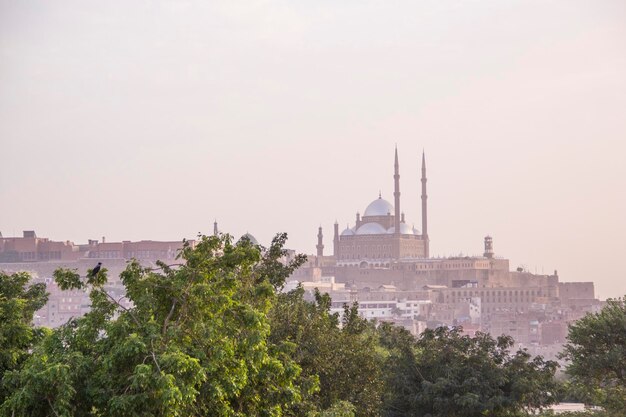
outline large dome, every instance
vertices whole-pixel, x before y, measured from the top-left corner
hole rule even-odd
[[[412,228],[405,223],[400,223],[400,234],[405,235],[409,235],[418,234],[420,233],[415,233],[416,229]],[[388,235],[389,234],[394,234],[395,232],[395,227],[392,227],[387,230]]]
[[[353,229],[348,227],[341,233],[341,236],[351,236],[355,234]]]
[[[259,243],[257,239],[251,234],[247,232],[245,234],[241,236],[240,240],[244,239],[248,240],[254,245],[259,245]]]
[[[385,234],[386,232],[385,228],[381,225],[377,223],[372,222],[370,223],[366,223],[362,225],[357,229],[356,234],[357,235],[366,235],[381,234]]]
[[[390,213],[390,214],[394,214],[394,209],[393,205],[379,196],[379,198],[370,203],[367,207],[363,215],[364,217],[371,216],[385,216]]]

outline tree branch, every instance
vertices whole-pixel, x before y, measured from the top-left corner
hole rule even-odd
[[[122,309],[129,314],[135,323],[138,327],[142,327],[140,323],[132,311],[123,306],[120,302],[113,297],[103,288],[102,289],[102,290],[110,300],[112,300],[115,305]]]
[[[162,267],[155,267],[153,268],[145,268],[146,271],[154,271],[161,270],[164,268]],[[166,265],[164,266],[169,268],[170,267],[179,266],[183,266],[186,264],[180,263],[176,263],[174,264]]]
[[[175,308],[177,304],[177,300],[178,299],[174,298],[171,308],[166,318],[165,318],[162,330],[162,335],[165,336],[165,333],[170,320],[174,312]]]
[[[46,397],[48,403],[51,409],[56,416],[59,417],[59,414],[58,413],[54,408],[51,402],[49,397]]]
[[[152,357],[155,364],[160,374],[162,372],[159,364],[158,363],[156,356],[154,352],[153,339],[150,340],[150,341],[152,349],[151,352]]]

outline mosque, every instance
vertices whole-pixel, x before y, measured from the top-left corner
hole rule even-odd
[[[394,174],[394,206],[380,196],[367,206],[362,216],[357,212],[354,227],[348,227],[340,233],[338,223],[334,224],[333,257],[337,266],[354,266],[365,267],[369,266],[384,267],[389,267],[393,261],[429,258],[429,240],[427,230],[427,211],[426,174],[425,153],[422,154],[421,182],[422,186],[421,194],[422,206],[422,232],[415,228],[408,225],[404,214],[401,210],[399,165],[397,147],[395,151]],[[318,230],[317,257],[324,257],[322,227]]]
[[[492,237],[484,237],[484,253],[477,256],[434,257],[430,256],[427,214],[427,185],[425,153],[421,155],[421,231],[409,225],[401,208],[398,153],[395,149],[393,204],[379,196],[367,206],[362,216],[358,212],[353,225],[340,232],[338,222],[334,224],[333,251],[325,255],[322,228],[318,229],[317,254],[309,256],[305,264],[294,272],[287,283],[285,289],[300,285],[310,290],[318,287],[332,297],[332,312],[342,313],[344,303],[359,301],[359,313],[365,317],[397,322],[416,334],[426,326],[461,325],[469,331],[488,331],[497,335],[506,333],[525,345],[564,342],[568,323],[597,308],[599,301],[595,298],[593,282],[560,282],[558,274],[533,274],[519,267],[511,271],[508,259],[495,256]],[[34,231],[24,231],[23,237],[0,237],[0,271],[29,271],[42,282],[51,282],[54,269],[60,266],[85,270],[101,259],[114,277],[126,267],[127,260],[134,258],[149,266],[160,260],[174,259],[183,242],[127,241],[113,242],[90,240],[85,245],[75,245],[71,242],[59,242],[37,237]],[[51,301],[38,314],[40,325],[58,326],[72,317],[87,312],[89,304],[80,293],[69,295],[58,288],[50,287]],[[247,233],[240,237],[258,245],[254,235]],[[287,250],[284,261],[288,261],[297,255],[295,251]],[[124,291],[118,280],[111,288],[115,291]],[[214,234],[219,234],[218,225],[214,222]]]
[[[421,164],[421,231],[409,225],[401,208],[400,179],[398,153],[395,149],[393,204],[379,196],[367,206],[362,216],[358,212],[354,223],[340,232],[338,222],[334,224],[332,253],[324,253],[322,226],[318,228],[316,254],[308,256],[307,262],[292,274],[286,288],[291,289],[299,285],[311,292],[316,288],[329,294],[332,300],[331,312],[342,314],[345,303],[359,302],[359,314],[367,318],[397,323],[417,335],[427,327],[462,325],[467,334],[480,330],[496,335],[508,334],[525,347],[556,344],[558,352],[566,336],[568,323],[597,308],[599,301],[595,298],[593,282],[560,282],[557,270],[552,274],[534,274],[520,267],[511,271],[508,259],[495,255],[492,236],[484,236],[484,252],[480,255],[468,256],[432,257],[429,250],[426,162],[423,152]]]
[[[472,283],[479,286],[512,285],[508,260],[494,257],[492,237],[486,236],[484,240],[484,252],[482,256],[472,257],[432,258],[429,251],[426,160],[424,151],[421,160],[421,231],[409,225],[401,209],[400,172],[397,147],[394,157],[394,205],[380,196],[367,206],[363,214],[357,213],[354,225],[350,225],[340,232],[338,222],[334,223],[333,250],[331,254],[324,254],[323,234],[322,227],[318,228],[316,255],[310,256],[308,263],[294,274],[294,278],[303,279],[318,279],[322,276],[331,277],[340,283],[348,283],[360,286],[393,285],[399,288],[407,289],[418,288],[424,285],[442,285],[448,287],[455,287]]]

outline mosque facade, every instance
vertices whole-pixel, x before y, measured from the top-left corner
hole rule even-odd
[[[393,204],[379,196],[367,206],[362,216],[358,212],[353,224],[341,231],[335,221],[331,253],[324,254],[323,227],[318,228],[316,254],[308,256],[307,262],[292,274],[286,285],[287,290],[301,286],[311,295],[315,289],[328,293],[332,300],[331,312],[342,314],[345,304],[359,302],[359,315],[369,319],[390,322],[403,326],[416,335],[426,328],[460,325],[470,335],[478,331],[488,332],[494,335],[507,334],[513,336],[519,347],[545,349],[537,352],[555,359],[565,339],[568,324],[582,317],[588,312],[598,311],[601,303],[595,296],[593,282],[561,282],[556,270],[551,274],[534,274],[520,267],[511,271],[508,259],[495,255],[493,237],[485,236],[482,255],[472,256],[432,257],[429,252],[426,162],[422,153],[421,182],[421,231],[409,225],[401,211],[399,161],[396,149],[394,165],[394,185]]]
[[[379,196],[367,206],[362,216],[358,212],[353,223],[340,232],[338,222],[334,224],[332,253],[324,254],[323,227],[318,228],[316,255],[309,256],[309,261],[293,275],[295,279],[306,280],[321,276],[332,277],[336,282],[361,288],[373,288],[383,285],[391,285],[403,290],[413,290],[427,286],[441,286],[447,288],[460,288],[468,285],[478,288],[540,286],[546,294],[554,294],[558,278],[556,272],[551,275],[538,275],[510,270],[509,260],[495,256],[492,236],[484,237],[484,251],[482,256],[431,257],[429,249],[426,160],[425,153],[421,155],[421,231],[408,223],[401,209],[400,172],[397,148],[394,157],[394,204]]]
[[[382,267],[389,267],[394,262],[400,260],[416,260],[429,258],[429,240],[427,232],[427,215],[426,170],[425,155],[422,153],[422,214],[422,232],[406,223],[405,215],[401,210],[401,198],[398,153],[396,148],[394,166],[394,205],[380,196],[367,206],[362,216],[358,212],[353,226],[348,225],[340,234],[338,222],[334,226],[333,249],[333,258],[337,266]],[[318,232],[317,257],[323,257],[323,236],[321,226]]]

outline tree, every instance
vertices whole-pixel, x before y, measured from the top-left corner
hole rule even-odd
[[[207,416],[279,416],[285,408],[300,401],[307,389],[296,385],[301,369],[291,358],[294,348],[293,343],[270,342],[267,314],[275,300],[275,290],[302,261],[302,256],[287,265],[280,263],[286,235],[278,235],[267,250],[244,239],[234,244],[228,235],[201,237],[195,247],[186,242],[180,255],[181,265],[169,266],[159,262],[157,269],[145,268],[133,260],[120,276],[131,306],[111,297],[105,290],[106,268],[82,278],[76,271],[63,269],[55,271],[55,279],[62,289],[82,288],[90,292],[91,311],[83,317],[75,319],[55,330],[36,347],[21,369],[7,372],[5,380],[9,395],[0,408],[0,414],[15,416]]]
[[[566,372],[571,378],[571,382],[578,390],[586,395],[589,401],[602,406],[612,415],[619,416],[626,416],[626,298],[608,299],[600,312],[587,315],[570,326],[566,344],[561,357],[569,361]]]
[[[358,316],[358,305],[346,306],[341,325],[339,315],[330,313],[331,300],[328,294],[315,293],[315,302],[304,300],[304,290],[300,287],[295,290],[278,296],[278,301],[270,312],[271,332],[271,340],[275,342],[284,341],[292,342],[295,347],[292,357],[302,369],[300,377],[300,385],[314,387],[310,395],[291,408],[289,415],[297,416],[308,415],[337,416],[350,415],[351,405],[356,416],[379,416],[383,387],[382,374],[383,356],[378,348],[376,332],[373,324]]]
[[[307,417],[355,417],[355,407],[351,403],[343,401],[339,401],[332,406],[328,409],[320,412],[310,412]]]
[[[28,273],[22,272],[9,275],[0,271],[0,380],[7,372],[20,369],[34,345],[45,335],[45,330],[32,326],[33,317],[35,312],[44,306],[47,301],[46,285],[42,283],[34,284],[27,286],[31,278]],[[7,393],[0,384],[0,405],[4,400]]]
[[[509,336],[502,336],[494,339],[487,334],[479,333],[474,337],[464,336],[459,328],[448,329],[441,327],[435,330],[427,330],[413,343],[404,332],[386,330],[383,344],[390,346],[394,340],[399,346],[389,357],[386,367],[388,371],[387,394],[384,409],[385,416],[434,416],[459,417],[488,416],[510,416],[525,410],[539,409],[555,401],[554,391],[556,387],[553,377],[557,366],[555,362],[545,361],[540,357],[532,358],[525,350],[510,354],[509,350],[514,342]]]
[[[418,360],[417,356],[416,339],[407,329],[382,322],[378,329],[380,346],[385,349],[387,353],[383,367],[385,371],[385,390],[383,394],[382,416],[400,416],[409,415],[414,406],[412,403],[416,384],[420,384],[419,376],[416,372]]]
[[[557,415],[553,410],[544,411],[537,415],[537,417],[612,417],[614,416],[609,414],[605,411],[601,410],[592,410],[572,412],[571,411],[567,412],[559,412]]]

